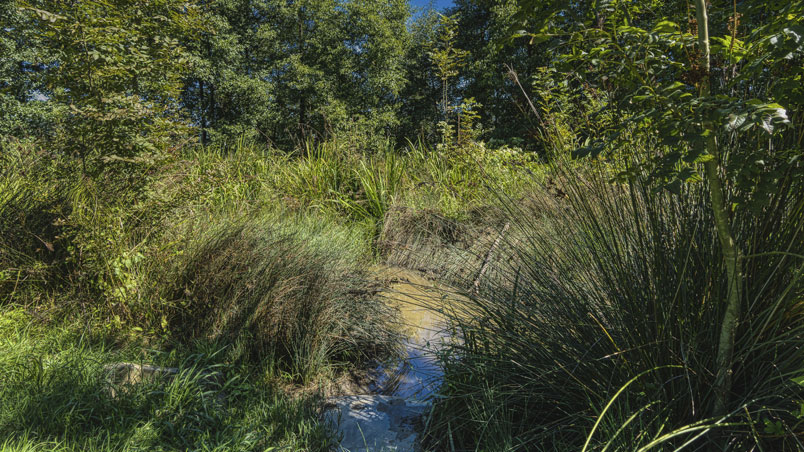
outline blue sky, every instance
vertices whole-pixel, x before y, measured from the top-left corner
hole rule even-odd
[[[434,7],[440,10],[453,5],[452,0],[411,0],[411,4],[415,7],[427,7],[432,3]]]

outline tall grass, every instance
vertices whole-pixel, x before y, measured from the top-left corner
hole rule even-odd
[[[692,186],[679,196],[653,191],[639,180],[625,186],[607,184],[605,174],[565,172],[560,195],[537,194],[529,209],[505,201],[513,227],[498,261],[500,277],[489,279],[477,295],[472,293],[469,277],[453,282],[465,288],[470,301],[453,319],[463,340],[444,352],[445,382],[429,423],[428,442],[438,450],[801,450],[804,355],[803,266],[804,244],[804,198],[800,189],[785,184],[760,216],[740,212],[734,228],[750,248],[746,262],[747,286],[744,317],[737,339],[730,410],[726,417],[711,417],[718,323],[723,318],[725,291],[722,261],[703,187]]]
[[[60,229],[55,223],[63,214],[62,210],[65,193],[61,186],[62,170],[49,153],[27,143],[1,140],[0,145],[0,304],[25,301],[26,297],[47,287],[56,286],[66,250],[61,242]]]
[[[347,229],[312,217],[263,213],[239,219],[225,220],[205,229],[197,229],[185,255],[177,259],[176,270],[161,283],[167,303],[164,310],[173,333],[181,337],[207,338],[236,346],[241,358],[270,363],[297,381],[306,383],[334,366],[359,363],[394,349],[396,340],[389,327],[394,312],[372,294],[377,291],[360,262],[364,252],[359,238]]]
[[[380,156],[361,162],[354,172],[359,184],[359,193],[354,197],[349,197],[335,192],[336,200],[345,210],[358,219],[370,221],[379,226],[402,192],[407,169],[405,159],[399,156],[393,151],[386,151]]]

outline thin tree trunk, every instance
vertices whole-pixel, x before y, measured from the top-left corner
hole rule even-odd
[[[709,182],[710,196],[714,213],[717,232],[725,263],[728,286],[726,311],[722,320],[718,345],[718,352],[716,360],[717,370],[714,387],[716,397],[712,412],[713,416],[721,416],[726,414],[731,382],[734,345],[737,325],[740,317],[742,280],[742,274],[740,262],[740,254],[733,237],[719,172],[717,161],[713,159],[704,164],[706,176]]]
[[[714,385],[715,399],[712,409],[713,416],[726,415],[731,382],[734,346],[737,326],[739,321],[741,304],[742,276],[740,261],[740,252],[735,242],[732,232],[730,218],[720,174],[718,149],[714,136],[711,132],[706,142],[707,152],[714,157],[704,163],[705,175],[708,183],[717,234],[725,263],[728,287],[725,313],[721,323],[716,362],[716,375]],[[701,95],[707,97],[710,93],[709,82],[710,54],[706,0],[695,0],[698,30],[698,39],[702,54],[701,59],[705,74],[702,82]],[[713,131],[712,124],[703,124],[706,129]]]

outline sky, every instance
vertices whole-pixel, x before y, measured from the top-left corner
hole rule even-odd
[[[453,5],[452,0],[411,0],[411,4],[416,7],[428,7],[431,3],[436,8],[440,10]]]

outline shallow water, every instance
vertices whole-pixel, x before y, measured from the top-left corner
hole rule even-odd
[[[398,269],[389,269],[384,273],[392,282],[391,287],[382,294],[391,304],[400,310],[401,329],[407,338],[404,342],[404,352],[402,357],[376,367],[372,392],[413,399],[426,399],[437,390],[442,380],[443,372],[436,358],[436,353],[451,338],[443,312],[456,298],[450,291],[411,271]]]

